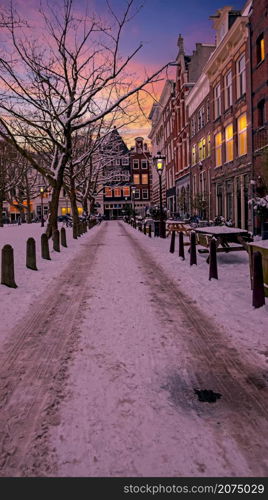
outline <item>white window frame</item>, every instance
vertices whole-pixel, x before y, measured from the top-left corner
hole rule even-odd
[[[215,86],[214,91],[214,114],[216,120],[221,114],[221,84],[219,83]]]
[[[225,109],[228,109],[233,104],[232,91],[232,70],[230,69],[226,74],[224,78],[225,84]]]
[[[142,199],[147,200],[149,199],[149,190],[147,189],[142,189]]]
[[[237,77],[237,99],[239,99],[242,95],[246,93],[246,58],[244,53],[237,61],[236,65]],[[241,61],[244,60],[244,64],[241,70]]]
[[[148,161],[146,160],[141,160],[141,169],[147,169],[148,167]],[[146,164],[145,165],[145,166],[142,165]]]
[[[139,159],[133,159],[133,169],[139,169]]]

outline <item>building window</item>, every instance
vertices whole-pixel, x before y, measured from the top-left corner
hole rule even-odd
[[[263,32],[257,39],[256,43],[256,47],[257,63],[258,64],[264,60],[265,58],[265,50],[264,37]]]
[[[112,197],[112,189],[109,187],[105,187],[105,196],[108,197]]]
[[[226,162],[234,161],[233,160],[233,125],[231,124],[225,128],[225,134],[226,152]]]
[[[142,174],[142,184],[148,184],[148,174]]]
[[[136,189],[135,192],[135,199],[140,199],[140,189]]]
[[[215,119],[219,117],[221,113],[221,87],[220,82],[214,89],[214,93],[215,111]]]
[[[245,55],[243,55],[237,62],[237,98],[240,98],[246,91],[246,72],[245,59]]]
[[[127,158],[123,158],[122,161],[122,165],[129,165],[129,159]]]
[[[133,177],[133,183],[136,184],[140,184],[140,175],[138,174],[134,174]]]
[[[117,197],[121,197],[121,188],[117,188],[119,187],[115,188],[114,189],[114,196]]]
[[[222,165],[222,134],[220,131],[219,133],[215,135],[215,153],[216,167]]]
[[[257,107],[258,111],[258,127],[260,127],[264,126],[265,120],[265,99],[263,99],[258,103]]]
[[[120,159],[116,159],[115,163],[117,166],[120,165]]]
[[[124,188],[123,186],[123,196],[125,197],[129,197],[130,195],[130,188],[129,186],[125,186]]]
[[[134,159],[133,162],[133,169],[138,169],[139,167],[139,160],[138,159]]]
[[[211,154],[211,136],[212,135],[208,134],[207,139],[207,156],[209,157]]]
[[[192,138],[195,134],[195,118],[192,118],[191,121],[191,136]]]
[[[216,192],[217,194],[217,215],[223,216],[223,188],[221,184],[217,184]]]
[[[201,108],[198,113],[198,131],[201,129],[202,125],[202,117]]]
[[[196,156],[196,146],[195,144],[192,148],[192,165],[195,165],[197,161]]]
[[[198,145],[199,157],[199,161],[201,161],[205,159],[206,157],[206,142],[205,138],[203,138],[199,141]]]
[[[206,113],[207,115],[207,123],[209,122],[210,118],[210,103],[208,99],[207,101]]]
[[[201,109],[201,127],[203,128],[205,125],[205,110],[204,105]]]
[[[230,70],[225,76],[225,109],[228,109],[232,104],[232,71]]]
[[[148,199],[148,189],[142,189],[142,198],[144,199]]]
[[[238,129],[238,156],[246,155],[247,151],[247,118],[245,113],[239,117],[237,121]]]
[[[147,169],[148,167],[147,160],[141,160],[141,168],[143,169]]]

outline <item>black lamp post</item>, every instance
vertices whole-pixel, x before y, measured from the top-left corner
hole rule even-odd
[[[40,188],[41,202],[41,227],[44,227],[44,223],[43,208],[43,204],[44,188],[42,187]]]
[[[155,167],[159,177],[159,181],[160,201],[160,216],[159,231],[159,235],[162,239],[166,237],[166,230],[164,216],[163,210],[162,193],[162,175],[164,168],[164,162],[166,158],[165,155],[161,155],[161,152],[157,152],[157,155],[153,158],[154,164],[155,162]]]
[[[134,218],[134,225],[136,228],[136,219],[135,204],[135,199],[136,187],[134,186],[131,187],[132,193],[133,204]]]

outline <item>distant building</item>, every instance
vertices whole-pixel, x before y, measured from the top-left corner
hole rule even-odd
[[[150,153],[147,145],[144,141],[143,137],[137,137],[135,140],[135,146],[130,149],[129,157],[130,161],[131,185],[135,187],[135,211],[144,217],[146,210],[150,206],[151,194],[152,179],[151,172],[151,153]]]
[[[123,216],[127,207],[131,205],[130,172],[129,151],[125,143],[115,127],[102,143],[102,164],[103,186],[103,203],[104,215],[109,219],[115,219]]]

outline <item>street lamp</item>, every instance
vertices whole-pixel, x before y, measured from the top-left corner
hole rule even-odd
[[[164,162],[166,158],[165,155],[161,155],[161,152],[157,152],[157,155],[153,158],[154,164],[155,162],[155,167],[159,177],[159,181],[160,201],[160,216],[159,231],[159,235],[162,239],[166,237],[166,231],[164,217],[163,211],[162,194],[162,175],[164,168]]]
[[[44,223],[43,210],[43,204],[44,188],[42,187],[40,188],[41,202],[41,227],[44,227]]]
[[[135,204],[135,199],[136,187],[134,186],[131,187],[132,195],[133,204],[134,218],[134,227],[136,227],[136,219]]]

